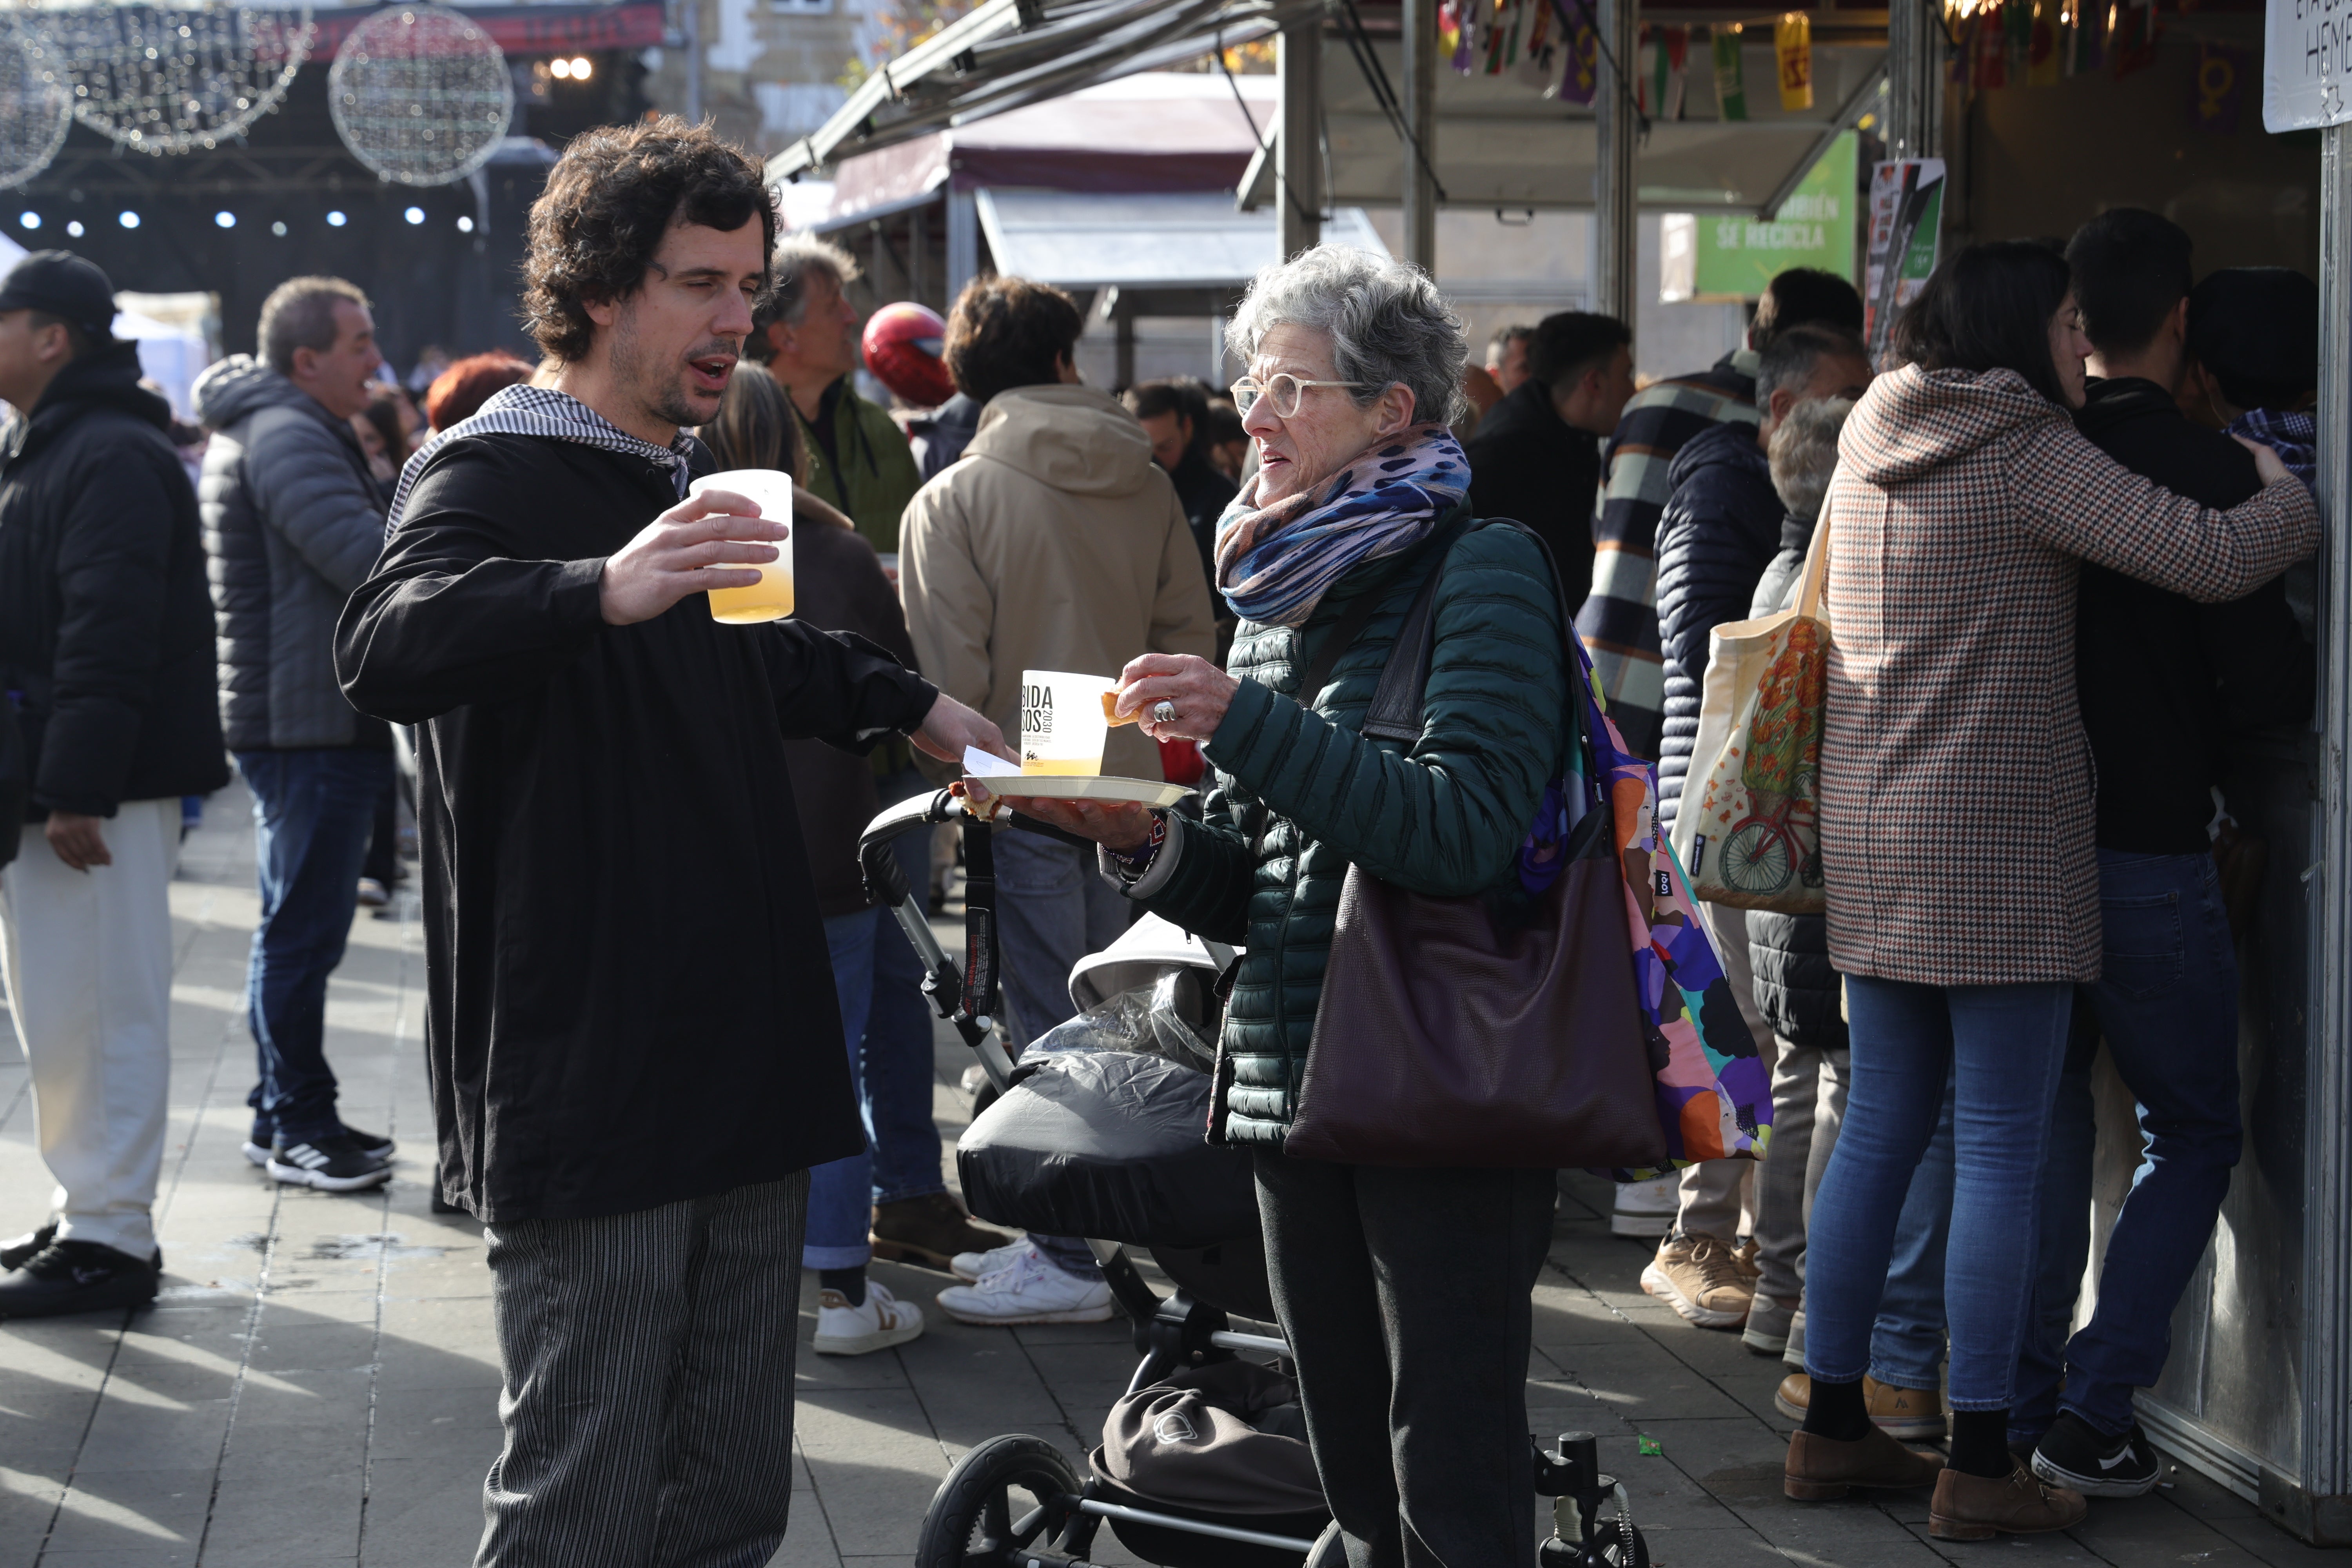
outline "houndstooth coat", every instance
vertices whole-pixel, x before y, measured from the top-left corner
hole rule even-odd
[[[2086,559],[2203,601],[2240,597],[2315,549],[2320,531],[2315,503],[2299,481],[2282,481],[2230,512],[2210,511],[2125,469],[2078,434],[2069,417],[2013,372],[1927,372],[1909,366],[1877,379],[1845,425],[1822,521],[1831,530],[1828,603],[1833,631],[1823,743],[1821,817],[1832,957],[1842,973],[1938,985],[2093,981],[2101,973],[2101,937],[2092,765],[2077,708],[2074,648],[2078,559]]]

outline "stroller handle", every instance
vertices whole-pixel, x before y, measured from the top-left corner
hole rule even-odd
[[[944,789],[902,801],[877,815],[860,836],[859,858],[868,892],[889,909],[926,970],[922,988],[936,1010],[976,1054],[989,1079],[1000,1093],[1009,1086],[1013,1062],[993,1035],[996,975],[994,889],[990,828],[1003,825],[1091,850],[1092,843],[1037,820],[1001,808],[992,823],[971,815],[963,799]],[[961,822],[966,830],[968,963],[961,969],[943,949],[896,852],[893,842],[908,832],[952,821]]]

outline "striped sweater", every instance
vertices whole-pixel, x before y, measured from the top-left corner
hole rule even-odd
[[[1595,551],[1591,592],[1577,616],[1577,626],[1591,651],[1603,700],[1629,748],[1647,759],[1658,755],[1664,707],[1664,679],[1656,593],[1655,536],[1661,514],[1672,492],[1670,468],[1684,446],[1714,425],[1727,421],[1755,424],[1754,383],[1759,355],[1743,347],[1704,372],[1654,383],[1630,400],[1605,450],[1602,496],[1594,528]]]

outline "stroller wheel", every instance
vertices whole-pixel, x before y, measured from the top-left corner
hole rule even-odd
[[[958,1462],[938,1489],[925,1516],[918,1545],[915,1568],[1010,1568],[1021,1560],[1019,1549],[1051,1542],[1076,1513],[1060,1500],[1077,1494],[1081,1484],[1070,1461],[1051,1443],[1031,1436],[1007,1435],[982,1443]]]
[[[1538,1552],[1538,1568],[1649,1568],[1650,1561],[1645,1541],[1637,1530],[1622,1518],[1614,1517],[1594,1522],[1589,1546],[1562,1540],[1557,1533],[1543,1543]]]
[[[1635,1528],[1621,1517],[1600,1522],[1595,1529],[1594,1545],[1600,1560],[1611,1568],[1649,1568],[1650,1561],[1645,1541]]]

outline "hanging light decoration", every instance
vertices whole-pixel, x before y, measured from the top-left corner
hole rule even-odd
[[[461,179],[484,164],[511,124],[513,84],[503,53],[488,33],[461,13],[441,5],[421,5],[387,6],[366,18],[346,37],[329,73],[329,103],[337,130],[353,156],[385,180],[414,185],[443,184]]]
[[[72,100],[68,82],[47,51],[41,34],[20,14],[0,15],[0,189],[16,186],[34,177],[53,160],[70,125]]]
[[[240,134],[265,113],[275,111],[309,52],[315,32],[310,4],[292,10],[270,10],[217,3],[118,5],[100,2],[43,8],[36,14],[48,68],[70,83],[73,115],[125,147],[158,155],[207,150]]]

